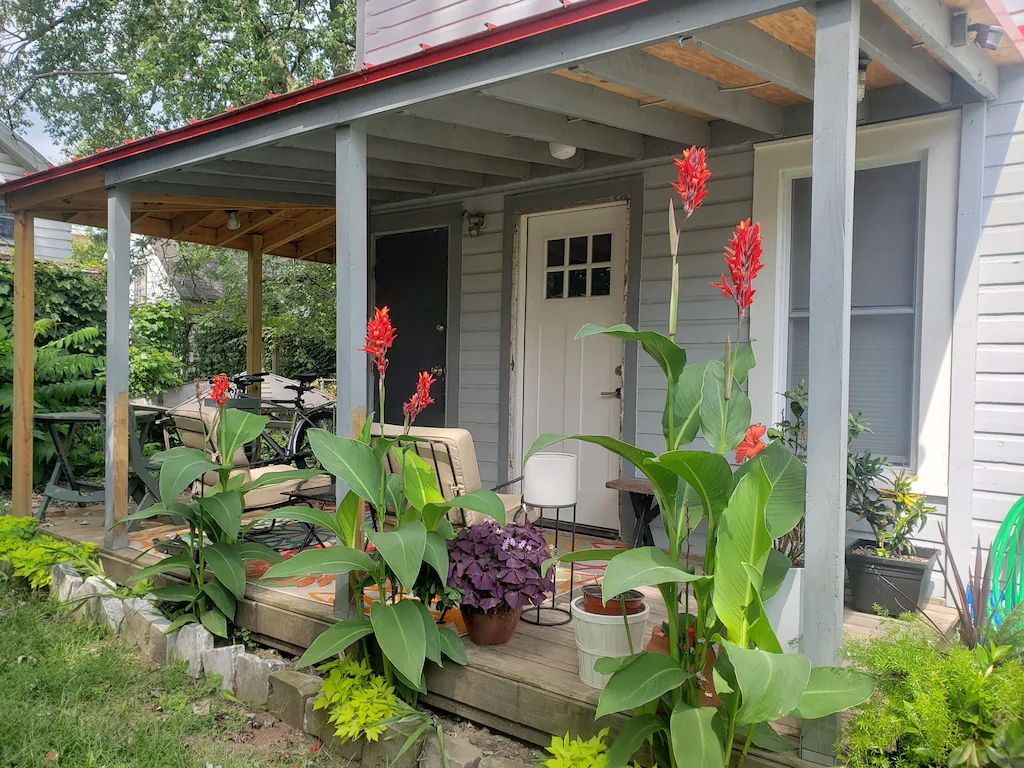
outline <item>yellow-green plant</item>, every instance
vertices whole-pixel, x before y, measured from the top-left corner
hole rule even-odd
[[[16,517],[3,514],[0,518],[0,559],[12,562],[13,575],[27,579],[33,589],[51,585],[50,570],[53,565],[65,562],[77,563],[87,561],[98,564],[95,560],[96,545],[89,543],[78,543],[61,540],[38,532],[36,519],[28,517]]]
[[[320,670],[328,673],[320,690],[325,694],[315,702],[314,709],[327,710],[329,722],[336,727],[335,735],[344,742],[351,741],[364,737],[370,741],[376,741],[386,730],[386,723],[399,713],[402,703],[397,696],[394,688],[372,670],[367,660],[347,659],[320,666]]]
[[[564,737],[554,736],[547,750],[552,756],[542,764],[548,768],[605,768],[608,757],[608,749],[605,740],[609,732],[609,728],[604,728],[595,736],[586,740],[580,737],[570,738],[568,731]]]

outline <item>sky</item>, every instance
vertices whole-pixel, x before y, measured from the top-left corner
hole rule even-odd
[[[42,119],[37,113],[33,112],[28,115],[31,125],[18,131],[19,135],[52,163],[56,164],[62,158],[62,152],[49,136],[44,133]]]

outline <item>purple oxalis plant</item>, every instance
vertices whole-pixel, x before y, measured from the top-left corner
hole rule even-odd
[[[512,523],[504,528],[493,522],[489,521],[478,525],[462,529],[455,538],[447,542],[450,558],[448,586],[462,589],[464,593],[462,605],[485,612],[514,611],[529,605],[540,605],[546,596],[554,590],[554,569],[550,569],[548,577],[542,577],[542,565],[551,555],[542,533],[528,523]]]

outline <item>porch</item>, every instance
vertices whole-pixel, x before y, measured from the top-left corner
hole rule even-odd
[[[754,215],[777,234],[772,249],[786,239],[780,205],[757,210],[758,186],[779,188],[785,173],[759,178],[755,147],[803,141],[805,155],[793,162],[810,170],[807,379],[811,392],[807,501],[807,583],[803,647],[816,665],[833,663],[844,630],[845,491],[855,177],[859,130],[942,113],[956,135],[928,176],[954,210],[920,247],[948,247],[946,283],[938,289],[950,309],[936,340],[945,350],[931,372],[944,390],[932,407],[947,414],[919,436],[921,446],[944,431],[932,494],[939,505],[954,509],[971,498],[973,421],[949,418],[949,402],[973,411],[975,391],[976,252],[981,233],[986,99],[1021,99],[1019,76],[1000,97],[999,71],[1024,60],[1009,39],[997,51],[954,45],[949,36],[955,11],[967,10],[975,21],[997,21],[980,1],[955,8],[920,0],[831,0],[807,6],[778,0],[590,1],[540,17],[251,105],[154,137],[143,138],[2,187],[7,209],[16,212],[14,513],[31,512],[32,340],[32,218],[49,218],[108,228],[107,507],[78,529],[61,521],[54,530],[73,538],[102,539],[111,574],[126,576],[129,536],[119,523],[129,512],[127,493],[129,244],[132,233],[242,250],[248,254],[249,368],[259,368],[262,263],[269,255],[337,264],[337,434],[352,436],[373,408],[365,361],[359,351],[368,307],[377,301],[372,247],[380,235],[435,229],[448,231],[445,322],[446,423],[473,432],[486,485],[516,476],[525,435],[521,347],[512,330],[519,319],[524,216],[615,203],[624,209],[621,320],[646,329],[662,329],[667,311],[667,213],[673,157],[684,144],[707,145],[714,178],[708,200],[683,237],[684,329],[679,341],[694,357],[714,354],[730,329],[713,305],[721,249],[734,223]],[[433,677],[431,697],[535,739],[539,733],[586,730],[595,696],[570,671],[572,647],[563,630],[527,630],[507,652],[471,649],[470,668]],[[251,583],[240,623],[288,647],[303,647],[342,609],[294,603]],[[650,447],[660,438],[660,426],[643,403],[664,396],[647,383],[635,344],[622,349],[620,435]],[[750,383],[755,420],[771,425],[778,417],[781,349],[776,311],[744,330],[768,376]],[[958,561],[967,563],[972,536],[970,516],[946,517]],[[836,735],[833,724],[804,745],[809,753],[829,754]],[[476,675],[507,693],[482,702]],[[925,159],[930,147],[896,146]],[[759,288],[770,300],[784,282]]]

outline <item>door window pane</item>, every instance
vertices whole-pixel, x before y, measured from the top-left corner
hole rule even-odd
[[[592,257],[591,259],[593,263],[606,263],[611,261],[612,236],[610,233],[594,235],[592,239]]]
[[[564,272],[560,271],[550,272],[546,275],[546,285],[545,298],[549,299],[556,298],[562,298],[564,291]]]
[[[872,432],[859,436],[856,448],[887,456],[897,465],[910,465],[914,440],[914,384],[916,372],[918,240],[921,168],[918,162],[857,171],[855,183],[849,402],[851,413],[862,413],[871,425]],[[808,377],[808,299],[809,295],[811,179],[795,179],[792,188],[792,211],[788,382],[791,388]]]
[[[569,264],[585,264],[588,260],[588,236],[574,237],[569,239]]]
[[[591,274],[591,296],[610,296],[611,269],[607,267],[603,268],[593,268]]]
[[[583,269],[569,271],[568,290],[568,297],[585,297],[587,294],[587,270]]]
[[[564,265],[565,242],[563,238],[557,240],[551,240],[547,241],[547,267],[558,267]]]

